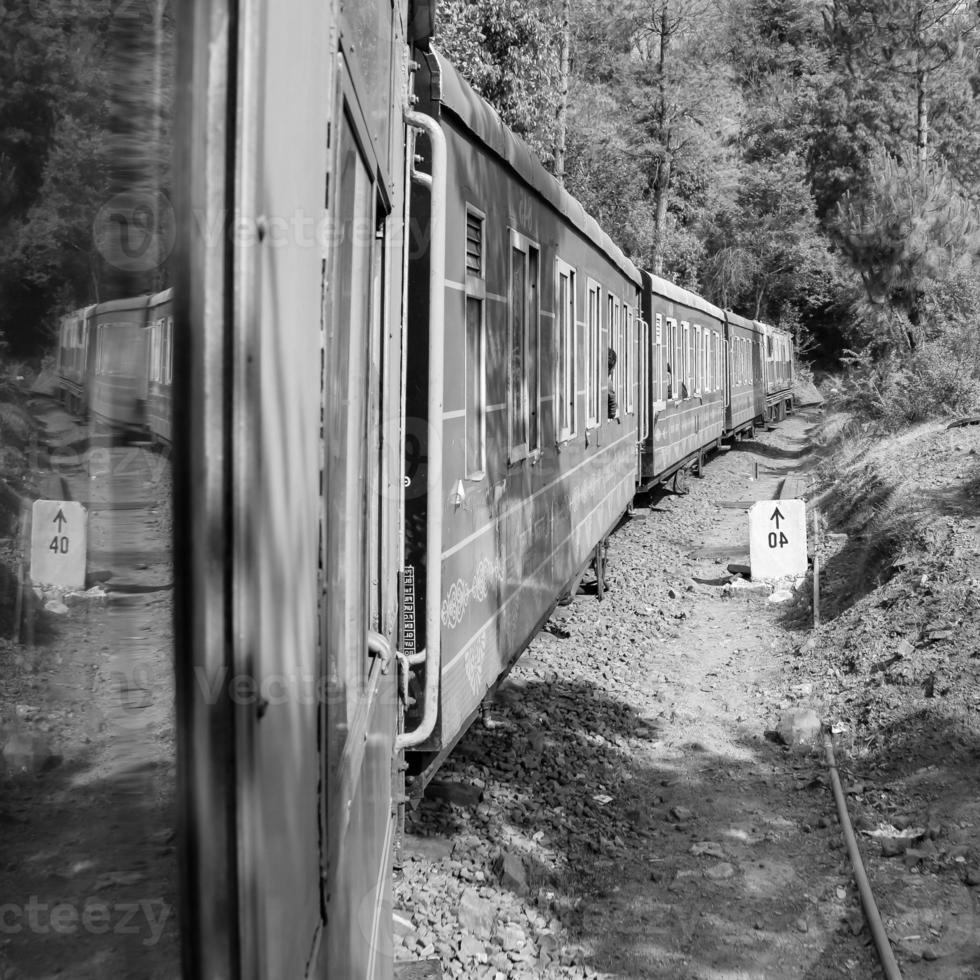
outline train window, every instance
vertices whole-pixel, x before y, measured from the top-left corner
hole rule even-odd
[[[692,387],[692,381],[693,353],[691,348],[693,340],[689,322],[682,321],[681,326],[681,349],[682,366],[680,379],[681,389],[681,398],[689,397]]]
[[[484,226],[486,215],[467,205],[466,222],[466,278],[465,282],[466,324],[465,410],[466,414],[465,445],[467,479],[483,478],[485,465],[486,376],[485,303],[486,299]]]
[[[638,371],[639,407],[638,436],[641,441],[647,438],[649,431],[649,406],[650,378],[649,374],[650,360],[650,335],[649,326],[642,318],[637,317],[635,321],[638,335]]]
[[[612,372],[611,385],[616,397],[615,414],[609,417],[618,418],[621,412],[622,398],[622,385],[621,381],[622,371],[622,346],[620,338],[620,300],[609,293],[607,306],[608,320],[608,347],[616,353],[616,362]]]
[[[512,229],[510,235],[511,248],[508,335],[508,348],[510,353],[508,410],[509,414],[510,448],[509,460],[516,463],[538,449],[538,395],[539,311],[539,250],[537,245]]]
[[[702,364],[704,343],[703,330],[702,325],[694,324],[694,342],[693,346],[694,356],[693,381],[693,393],[698,394],[702,391],[703,381]]]
[[[710,392],[714,390],[713,366],[713,348],[715,333],[706,328],[704,336],[704,388],[706,392]]]
[[[601,404],[603,385],[603,369],[601,323],[601,287],[591,279],[587,282],[587,308],[586,312],[587,348],[587,428],[593,428],[599,425],[602,417]]]
[[[667,366],[669,362],[669,355],[666,344],[663,327],[663,314],[656,313],[651,341],[653,349],[653,355],[651,385],[651,392],[652,400],[659,403],[669,397],[666,390],[667,378]]]
[[[634,315],[632,307],[626,306],[626,334],[624,348],[624,375],[626,388],[625,395],[625,409],[627,414],[634,414],[634,346],[635,342]]]
[[[575,270],[563,260],[556,258],[556,287],[555,352],[556,374],[555,384],[556,398],[556,432],[558,441],[568,440],[576,432],[576,325],[577,319]],[[593,356],[598,344],[598,337],[593,337],[593,319],[598,333],[598,288],[590,282],[588,294],[589,338],[589,411],[591,417],[593,396],[592,386],[594,371]]]
[[[681,382],[683,371],[683,360],[681,352],[680,336],[677,321],[669,318],[667,324],[669,360],[667,366],[668,399],[676,400],[680,398]]]

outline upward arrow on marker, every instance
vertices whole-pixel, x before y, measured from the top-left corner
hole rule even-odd
[[[59,508],[59,510],[55,518],[51,521],[58,524],[58,532],[60,533],[62,529],[63,524],[67,524],[67,519],[63,513],[63,509]]]
[[[779,521],[785,519],[785,518],[780,511],[777,506],[773,514],[770,519],[775,521],[777,530],[778,530],[780,525]]]

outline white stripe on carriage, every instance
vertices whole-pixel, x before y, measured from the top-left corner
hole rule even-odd
[[[508,604],[521,592],[519,587],[505,600],[475,632],[469,641],[447,662],[442,665],[442,675],[447,675],[457,661],[462,657],[484,632],[500,615]],[[615,493],[624,483],[633,481],[633,475],[629,474],[622,479],[585,517],[581,523],[591,518]],[[541,570],[553,557],[554,551],[563,545],[575,534],[577,530],[570,530],[563,540],[558,543],[540,564],[532,572],[532,577],[538,574]]]
[[[466,284],[446,279],[444,281],[446,288],[462,292],[466,292]],[[508,296],[487,291],[484,294],[485,298],[491,300],[502,303],[508,303]]]
[[[529,497],[517,503],[505,512],[487,523],[442,553],[443,561],[468,545],[494,527],[497,523],[506,519],[523,507],[531,503],[539,496],[573,475],[576,471],[621,443],[630,439],[630,434],[620,436],[615,442],[601,448],[598,453],[589,456],[574,467],[534,493]]]

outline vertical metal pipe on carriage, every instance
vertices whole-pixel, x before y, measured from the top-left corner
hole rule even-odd
[[[446,216],[447,207],[446,194],[447,157],[445,136],[437,120],[422,113],[408,110],[406,118],[407,125],[425,132],[429,139],[431,156],[431,175],[412,169],[412,179],[430,191],[430,235],[428,288],[429,302],[427,423],[429,445],[426,496],[426,576],[425,651],[416,658],[425,663],[425,677],[423,715],[417,729],[397,735],[396,750],[402,750],[419,745],[431,735],[437,718],[441,662],[440,612],[442,584],[442,519],[443,503],[442,430],[444,375]]]

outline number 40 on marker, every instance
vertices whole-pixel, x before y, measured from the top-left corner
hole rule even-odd
[[[798,576],[804,574],[807,568],[806,518],[804,501],[795,499],[756,502],[750,509],[749,518],[751,576],[753,580],[770,580]]]
[[[84,589],[87,546],[87,512],[79,502],[48,500],[37,500],[32,509],[31,560],[31,579],[35,584],[56,586],[68,589]]]

